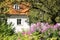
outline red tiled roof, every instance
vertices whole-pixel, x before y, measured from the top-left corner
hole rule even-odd
[[[23,2],[18,6],[22,9],[18,10],[15,9],[14,10],[13,5],[8,5],[9,9],[8,14],[12,14],[10,15],[14,14],[23,15],[28,15],[30,13],[28,13],[30,8],[30,4],[28,3]]]

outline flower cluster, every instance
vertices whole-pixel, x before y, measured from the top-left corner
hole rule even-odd
[[[45,23],[43,22],[42,24],[41,22],[33,23],[33,24],[31,24],[29,31],[26,31],[26,32],[22,32],[22,34],[23,36],[27,36],[27,37],[24,37],[25,39],[35,39],[38,40],[39,39],[43,40],[46,39],[46,40],[49,39],[50,40],[50,39],[54,39],[55,40],[55,38],[54,37],[58,37],[58,38],[56,38],[56,40],[60,37],[60,23],[57,23],[55,25],[52,25],[48,23]],[[27,35],[28,35],[28,36]],[[20,37],[21,38],[21,37]],[[23,39],[23,38],[22,38]],[[42,39],[43,38],[43,39]],[[59,40],[60,40],[60,39]]]
[[[49,29],[53,29],[54,30],[59,29],[60,31],[60,23],[58,23],[54,25],[50,25],[49,23],[45,23],[37,22],[38,23],[31,24],[30,29],[29,31],[21,33],[23,34],[27,34],[30,35],[31,34],[37,30],[41,32],[42,33],[48,30]]]
[[[38,22],[38,23],[31,25],[31,30],[36,31],[36,29],[37,29],[42,32],[44,32],[49,29],[53,29],[54,30],[59,29],[60,31],[60,23],[56,23],[55,25],[51,25],[47,23],[42,23]]]

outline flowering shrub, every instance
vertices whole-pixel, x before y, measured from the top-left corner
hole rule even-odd
[[[58,39],[59,40],[60,34],[60,24],[58,23],[54,25],[51,25],[47,23],[41,23],[39,22],[35,24],[32,24],[30,30],[26,32],[21,33],[26,36],[27,35],[29,36],[26,38],[30,37],[32,37],[31,40],[57,40]],[[24,38],[24,40],[25,40],[25,39]],[[27,40],[28,39],[26,39],[26,40]]]
[[[6,36],[3,38],[0,37],[0,39],[5,40],[60,40],[60,23],[54,24],[56,25],[51,25],[47,23],[41,23],[39,22],[35,24],[32,24],[29,30],[30,31],[25,31],[21,33],[18,33],[18,35],[16,34],[12,36]]]
[[[55,30],[60,30],[60,24],[58,23],[54,25],[50,25],[47,23],[42,23],[38,22],[38,23],[31,25],[31,30],[29,31],[33,30],[34,31],[38,30],[42,33],[50,29]]]

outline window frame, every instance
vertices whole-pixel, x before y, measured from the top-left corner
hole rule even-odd
[[[19,10],[20,8],[18,4],[14,4],[14,8],[13,6],[14,9]]]
[[[17,19],[17,25],[21,25],[21,19]]]

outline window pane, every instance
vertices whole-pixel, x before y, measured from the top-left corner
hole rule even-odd
[[[17,19],[17,25],[21,24],[21,19]]]

